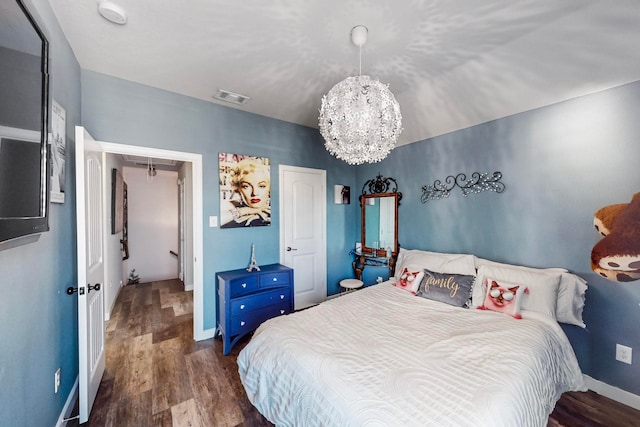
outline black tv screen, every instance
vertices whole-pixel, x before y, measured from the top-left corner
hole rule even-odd
[[[0,1],[0,242],[48,230],[49,170],[47,145],[49,112],[48,41],[32,15],[21,0]]]

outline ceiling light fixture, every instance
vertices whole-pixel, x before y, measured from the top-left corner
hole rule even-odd
[[[355,26],[351,32],[351,41],[360,48],[360,75],[353,77],[348,77],[334,86],[322,99],[319,118],[320,131],[325,140],[325,147],[333,155],[352,165],[378,162],[385,158],[395,147],[399,136],[402,131],[402,119],[399,105],[388,86],[361,73],[362,46],[367,42],[368,29],[363,26]]]
[[[127,21],[127,16],[125,10],[121,7],[109,1],[103,0],[98,3],[98,10],[101,16],[107,20],[113,23],[120,25],[124,25]]]

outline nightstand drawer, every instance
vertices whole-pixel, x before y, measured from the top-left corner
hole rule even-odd
[[[276,272],[264,274],[260,276],[260,287],[280,286],[284,284],[289,283],[289,274],[285,272]]]
[[[233,298],[253,292],[258,289],[258,276],[246,276],[246,277],[230,280],[230,297]]]
[[[251,295],[231,300],[231,316],[252,311],[271,305],[289,301],[291,290],[287,287],[278,289],[256,293]]]
[[[245,331],[250,331],[254,330],[265,321],[271,318],[290,313],[290,306],[288,301],[284,301],[284,302],[247,313],[234,316],[231,317],[231,335],[239,334]]]

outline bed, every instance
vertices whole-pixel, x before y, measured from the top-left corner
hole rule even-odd
[[[464,268],[455,260],[432,262],[435,255],[428,255],[428,263],[421,250],[416,259],[400,252],[397,276],[390,280],[325,302],[309,309],[269,320],[260,326],[238,357],[240,378],[250,401],[268,420],[280,426],[545,426],[549,415],[564,391],[585,390],[584,380],[572,348],[558,321],[571,316],[561,310],[573,311],[574,323],[583,325],[580,318],[586,284],[575,280],[563,270],[528,271],[497,264],[487,265],[472,256],[466,259]],[[536,310],[542,299],[538,283],[526,286],[538,298],[524,299],[520,307],[521,318],[491,310],[480,310],[482,293],[488,273],[494,277],[515,279],[533,275],[547,287],[555,279],[553,315]],[[466,300],[464,306],[439,301],[441,296],[423,297],[428,276],[420,277],[420,286],[409,290],[398,285],[403,271],[438,272],[443,275],[470,272],[472,267],[474,280],[466,292],[456,289]],[[572,307],[561,307],[560,300],[568,295]],[[563,274],[574,282],[565,281],[564,290],[560,291]]]

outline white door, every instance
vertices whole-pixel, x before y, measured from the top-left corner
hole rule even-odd
[[[326,272],[326,171],[322,170],[280,165],[279,171],[280,179],[280,255],[281,263],[294,269],[294,286],[295,290],[294,303],[296,310],[304,308],[325,301],[327,293]]]
[[[76,127],[76,184],[78,283],[79,380],[79,410],[80,424],[87,421],[105,369],[105,350],[103,294],[99,287],[103,284],[104,274],[103,243],[102,171],[101,154],[88,148],[94,139],[81,127]]]

